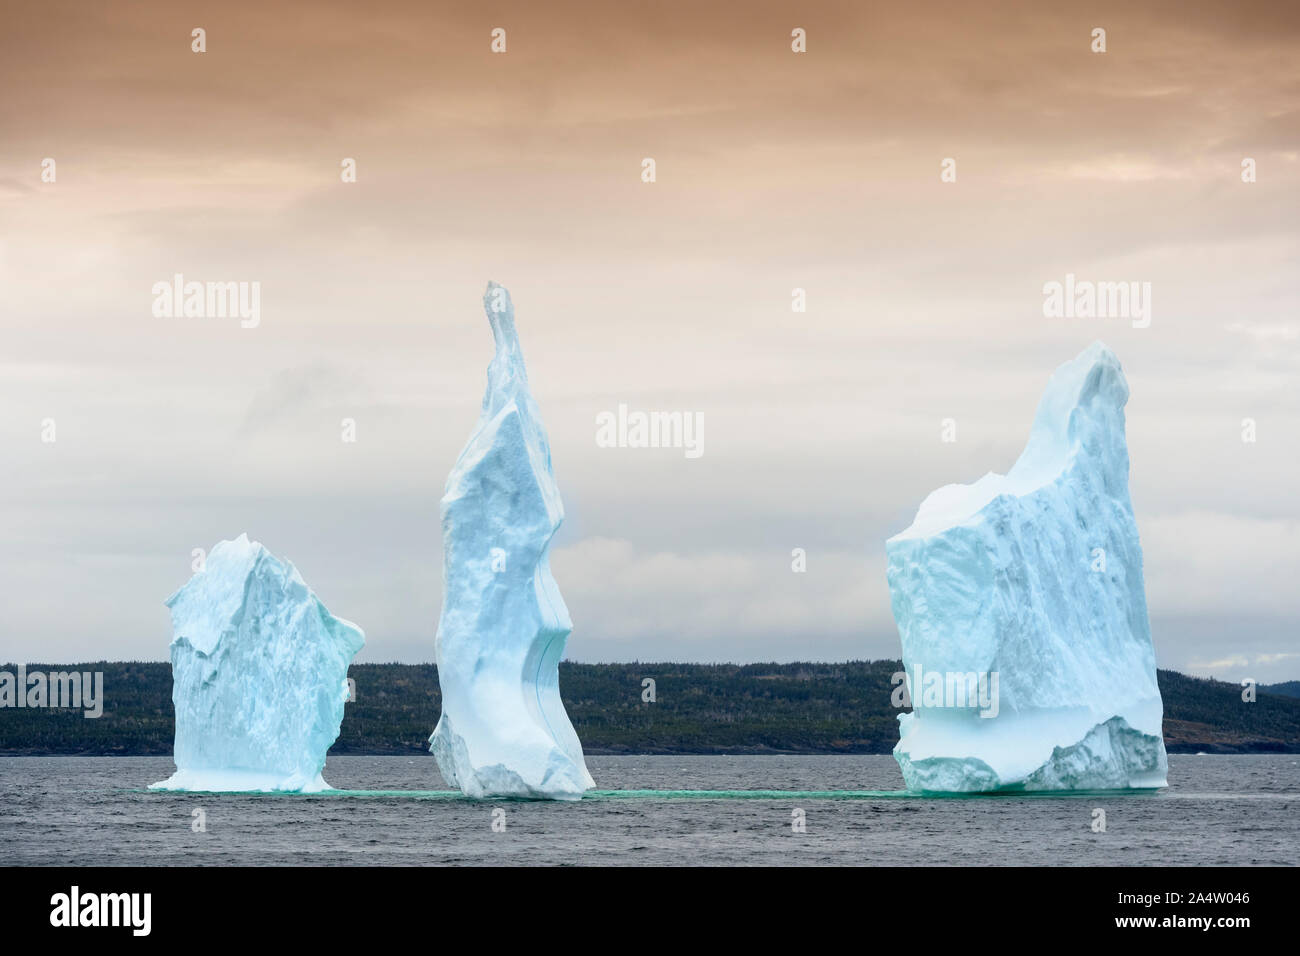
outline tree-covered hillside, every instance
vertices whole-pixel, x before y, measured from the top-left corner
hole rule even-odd
[[[564,701],[587,753],[889,753],[897,739],[896,709],[891,705],[891,676],[901,667],[896,660],[829,664],[561,664],[560,683]],[[104,679],[103,717],[85,720],[80,711],[0,708],[0,754],[168,754],[174,737],[170,666],[165,663],[99,662],[76,665],[27,665],[28,671],[103,671]],[[1300,752],[1300,699],[1261,692],[1254,703],[1244,703],[1239,686],[1160,671],[1167,745],[1172,752]],[[347,706],[340,736],[332,754],[401,754],[424,751],[441,707],[434,665],[356,664],[349,671],[357,686],[357,700]],[[643,701],[645,679],[654,680],[655,702]]]

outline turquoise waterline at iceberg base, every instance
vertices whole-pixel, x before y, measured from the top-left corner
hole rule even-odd
[[[909,790],[698,790],[686,789],[586,790],[580,801],[607,800],[779,800],[796,799],[819,800],[1014,799],[1095,798],[1099,796],[1150,797],[1159,792],[1151,788],[1122,789],[1030,791],[1020,790],[925,792]],[[227,791],[210,791],[214,795],[249,796],[276,798],[410,799],[414,800],[479,802],[481,798],[468,796],[459,790],[341,790],[327,789],[322,791],[249,791],[242,793]],[[537,799],[529,796],[498,796],[492,802],[531,801]]]

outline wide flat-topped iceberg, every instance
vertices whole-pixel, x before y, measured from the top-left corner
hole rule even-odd
[[[1007,476],[989,474],[972,485],[949,485],[925,498],[911,527],[887,541],[888,579],[914,713],[900,716],[900,740],[894,751],[910,791],[955,791],[1150,788],[1166,786],[1167,762],[1162,733],[1162,709],[1144,591],[1142,557],[1129,491],[1124,409],[1130,392],[1117,358],[1097,342],[1055,372],[1040,403],[1027,446]]]
[[[447,782],[473,797],[500,796],[576,799],[595,784],[586,768],[580,743],[558,693],[558,666],[573,624],[549,568],[549,544],[564,515],[552,468],[549,443],[529,387],[507,289],[490,282],[483,300],[496,345],[479,420],[447,480],[440,508],[444,542],[444,595],[435,648],[443,708],[430,747]]]
[[[346,677],[350,661],[365,643],[361,629],[330,614],[291,564],[277,560],[265,547],[243,536],[214,546],[202,569],[166,602],[171,610],[174,636],[170,646],[174,685],[176,774],[150,789],[204,791],[318,791],[329,789],[322,775],[328,749],[338,737],[347,694]]]

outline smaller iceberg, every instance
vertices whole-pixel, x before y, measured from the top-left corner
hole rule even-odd
[[[174,636],[170,646],[176,726],[174,752],[176,773],[150,790],[318,792],[329,788],[322,775],[328,749],[338,737],[347,696],[346,675],[351,660],[364,644],[362,629],[329,613],[291,563],[279,561],[262,545],[244,536],[217,544],[206,558],[205,567],[165,602],[171,611]]]

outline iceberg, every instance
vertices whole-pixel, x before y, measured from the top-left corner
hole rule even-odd
[[[330,788],[322,776],[328,749],[337,740],[348,694],[346,683],[348,664],[365,643],[362,629],[329,613],[291,563],[278,561],[264,546],[242,535],[234,541],[222,541],[209,552],[202,570],[167,600],[175,635],[170,645],[176,725],[174,755],[177,771],[167,780],[151,785],[154,790],[319,792]]]
[[[1056,370],[1041,400],[1026,449],[1006,476],[989,473],[974,484],[945,486],[924,499],[911,526],[887,541],[888,579],[913,712],[899,716],[901,738],[893,751],[909,790],[925,792],[1155,788],[1166,786],[1167,761],[1162,733],[1162,709],[1145,597],[1141,549],[1129,492],[1124,408],[1130,392],[1117,357],[1099,341]]]
[[[560,699],[557,669],[573,624],[549,568],[549,545],[564,516],[552,468],[549,442],[529,387],[509,294],[503,286],[489,282],[483,301],[496,344],[479,420],[448,478],[440,508],[444,548],[444,593],[435,649],[443,709],[429,744],[444,779],[470,797],[507,796],[575,800],[595,784],[587,770],[580,742]]]

